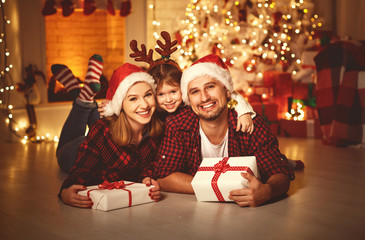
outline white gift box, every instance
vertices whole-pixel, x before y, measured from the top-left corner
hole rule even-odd
[[[248,156],[246,157],[238,157],[216,158],[204,158],[200,166],[191,183],[198,201],[233,201],[228,198],[230,191],[238,189],[247,188],[248,186],[248,180],[241,176],[241,172],[248,172],[259,178],[255,156]]]
[[[154,202],[149,195],[150,191],[154,186],[147,187],[145,184],[132,182],[124,181],[125,187],[118,189],[117,188],[111,189],[104,189],[99,187],[101,185],[88,186],[86,190],[77,193],[84,196],[88,196],[92,199],[93,203],[92,209],[107,211],[128,207],[141,204],[147,203]]]

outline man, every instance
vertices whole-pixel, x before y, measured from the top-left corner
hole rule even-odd
[[[231,76],[228,69],[222,60],[217,55],[209,55],[199,60],[184,71],[181,81],[181,88],[184,102],[192,108],[187,107],[166,123],[165,136],[160,146],[155,171],[155,178],[157,178],[162,191],[167,191],[194,194],[191,182],[203,158],[208,157],[256,156],[258,168],[261,177],[261,181],[249,173],[242,173],[242,177],[246,178],[249,182],[249,188],[233,190],[228,197],[240,206],[258,206],[288,191],[290,184],[290,179],[294,179],[294,175],[288,164],[287,158],[283,159],[278,147],[278,142],[264,122],[262,116],[256,116],[253,120],[255,129],[252,134],[234,131],[237,123],[237,113],[227,107],[233,88]]]

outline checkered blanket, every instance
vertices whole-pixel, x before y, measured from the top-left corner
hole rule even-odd
[[[317,82],[315,92],[317,106],[323,137],[324,143],[339,146],[346,146],[352,144],[365,144],[365,45],[356,45],[350,42],[337,42],[330,45],[315,57],[317,72]]]

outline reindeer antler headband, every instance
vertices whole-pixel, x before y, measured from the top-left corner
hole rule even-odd
[[[146,47],[143,43],[141,46],[141,50],[138,49],[137,42],[135,39],[130,42],[130,46],[131,50],[135,53],[130,53],[130,57],[135,59],[135,61],[142,61],[147,63],[150,65],[147,71],[158,65],[163,64],[170,64],[180,69],[179,65],[174,61],[175,60],[170,59],[171,54],[177,50],[177,47],[173,47],[177,44],[177,40],[175,40],[171,42],[171,37],[169,33],[165,31],[162,31],[161,34],[162,38],[166,41],[164,45],[160,40],[157,40],[157,43],[160,48],[155,48],[156,52],[158,52],[161,56],[161,58],[155,61],[153,59],[153,50],[151,49],[149,50],[147,55]]]

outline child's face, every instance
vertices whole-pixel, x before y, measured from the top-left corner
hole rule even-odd
[[[164,82],[161,87],[157,90],[157,102],[160,108],[170,113],[172,113],[176,111],[176,110],[182,102],[182,96],[180,88],[180,86],[173,86],[168,84]]]

